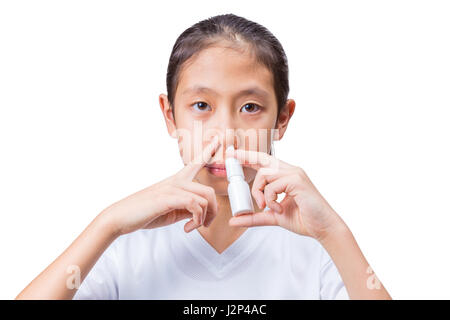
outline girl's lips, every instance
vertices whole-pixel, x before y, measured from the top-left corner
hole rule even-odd
[[[205,166],[210,174],[220,177],[226,177],[226,169],[224,164],[212,164],[214,165],[209,165]]]

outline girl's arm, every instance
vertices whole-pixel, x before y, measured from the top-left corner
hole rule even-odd
[[[351,232],[340,216],[336,213],[314,185],[302,168],[291,165],[264,152],[250,151],[241,149],[233,150],[227,150],[225,155],[236,157],[243,165],[258,170],[252,184],[252,194],[260,208],[268,206],[270,210],[231,217],[229,221],[230,226],[248,227],[266,225],[277,225],[298,234],[311,237],[319,241],[332,259],[340,274],[350,299],[391,299],[388,293],[378,280],[364,257]],[[277,202],[278,195],[285,192],[285,196],[281,202]]]
[[[85,229],[64,252],[43,271],[24,289],[18,295],[15,299],[72,299],[78,288],[74,287],[74,281],[70,281],[79,276],[79,285],[81,283],[103,253],[118,235],[113,226],[102,212]]]
[[[392,299],[387,291],[378,279],[365,258],[356,241],[351,231],[343,221],[335,226],[333,230],[329,230],[326,236],[319,241],[330,256],[336,266],[343,281],[350,299],[356,299],[360,300],[365,299],[375,300],[382,299]]]
[[[72,299],[75,294],[74,282],[76,287],[80,285],[102,254],[117,237],[141,229],[150,229],[165,226],[190,217],[184,228],[187,233],[202,225],[209,226],[216,215],[218,210],[214,189],[196,182],[192,181],[201,168],[209,161],[221,143],[218,138],[214,137],[203,150],[199,157],[194,159],[175,174],[149,187],[143,189],[111,205],[102,211],[61,255],[40,274],[18,295],[15,299]],[[75,281],[78,275],[81,281]]]

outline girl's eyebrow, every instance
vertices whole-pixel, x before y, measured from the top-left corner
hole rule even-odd
[[[257,87],[253,86],[242,90],[238,92],[235,96],[237,98],[243,96],[248,96],[252,95],[257,96],[265,100],[269,98],[269,93],[266,91]],[[197,85],[183,91],[182,95],[189,93],[210,93],[214,95],[219,95],[217,92],[210,88],[198,85]]]

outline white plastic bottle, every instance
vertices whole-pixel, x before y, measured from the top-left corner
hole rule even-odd
[[[240,163],[236,158],[232,157],[227,157],[225,160],[225,164],[226,168],[228,184],[228,194],[231,208],[233,216],[246,213],[254,212],[254,209],[250,189],[248,183],[245,181],[242,167]],[[230,146],[226,149],[234,149],[234,146]]]

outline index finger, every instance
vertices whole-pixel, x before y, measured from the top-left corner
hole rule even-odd
[[[220,145],[220,141],[218,136],[215,136],[212,140],[207,146],[203,148],[202,152],[189,163],[181,170],[180,169],[179,175],[186,179],[191,180],[193,179],[204,165],[207,164],[212,157],[214,153]]]

